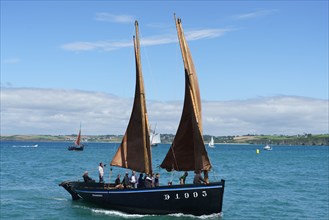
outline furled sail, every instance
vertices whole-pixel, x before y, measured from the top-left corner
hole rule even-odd
[[[176,26],[185,70],[185,89],[184,106],[179,126],[172,144],[164,160],[160,166],[168,171],[176,170],[177,171],[198,171],[200,170],[207,171],[211,169],[211,165],[204,143],[202,132],[201,103],[200,95],[197,77],[192,58],[182,28],[181,20],[175,18]]]
[[[146,106],[144,86],[142,72],[140,53],[140,47],[138,27],[138,21],[135,22],[136,35],[134,38],[134,45],[136,68],[136,80],[135,95],[133,107],[129,123],[126,131],[122,141],[113,159],[112,160],[111,165],[126,168],[140,172],[147,173],[147,174],[152,173],[152,165],[150,143],[150,138],[148,120]]]

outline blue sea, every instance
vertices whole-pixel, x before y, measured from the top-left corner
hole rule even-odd
[[[208,148],[208,153],[214,169],[210,174],[211,180],[226,179],[222,216],[214,215],[197,217],[179,214],[163,216],[146,215],[130,215],[97,207],[81,201],[72,201],[71,196],[58,184],[66,180],[82,180],[82,175],[87,169],[92,178],[97,179],[97,167],[100,162],[106,163],[105,172],[105,181],[113,181],[118,173],[124,174],[125,170],[114,166],[111,172],[109,164],[119,144],[113,143],[88,143],[84,151],[78,152],[66,150],[69,143],[47,142],[1,142],[1,202],[0,219],[71,219],[165,219],[221,219],[225,220],[238,219],[328,219],[329,213],[329,201],[328,196],[329,180],[328,146],[273,146],[273,151],[264,151],[261,145],[217,145],[214,149]],[[160,172],[160,184],[165,184],[171,180],[177,184],[182,172],[169,173],[158,168],[170,145],[162,144],[152,148],[154,172]],[[186,182],[192,182],[193,176],[191,171]],[[259,154],[255,153],[257,149],[261,150]]]

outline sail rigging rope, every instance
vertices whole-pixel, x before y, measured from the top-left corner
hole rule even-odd
[[[172,151],[173,156],[175,164],[177,168],[178,171],[179,169],[178,165],[175,154],[173,147],[173,143],[170,147]],[[174,167],[171,169],[175,170]]]
[[[147,49],[147,47],[143,42],[143,40],[141,40],[140,43],[144,45],[140,48],[141,50],[145,56],[146,61],[145,61],[147,64],[147,71],[151,77],[152,84],[151,82],[152,88],[152,94],[154,94],[154,98],[152,99],[156,100],[155,96],[156,97],[159,97],[157,88],[159,87],[155,85],[158,85],[156,78],[156,73],[155,75],[150,61],[150,60]],[[143,39],[143,35],[141,30],[139,30],[140,39]]]

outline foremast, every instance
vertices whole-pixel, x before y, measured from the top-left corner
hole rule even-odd
[[[152,173],[152,162],[150,144],[150,137],[148,119],[144,86],[142,71],[140,51],[140,44],[138,27],[138,23],[139,22],[135,21],[135,27],[136,35],[133,39],[134,45],[135,58],[136,70],[136,82],[134,102],[132,111],[128,126],[122,141],[115,155],[112,160],[111,165],[130,169],[132,170],[149,174]]]

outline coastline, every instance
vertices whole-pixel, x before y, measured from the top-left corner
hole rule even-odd
[[[210,138],[213,137],[216,144],[225,144],[229,145],[242,144],[257,144],[284,145],[298,145],[321,146],[329,146],[329,134],[306,134],[302,135],[296,135],[292,136],[282,135],[253,135],[231,136],[217,136],[204,135],[205,145],[209,142]],[[44,142],[72,142],[76,139],[76,135],[0,135],[0,141],[21,141]],[[97,143],[121,143],[123,135],[84,135],[82,138],[82,142]],[[174,137],[174,135],[170,134],[162,134],[161,139],[162,144],[171,144]]]

